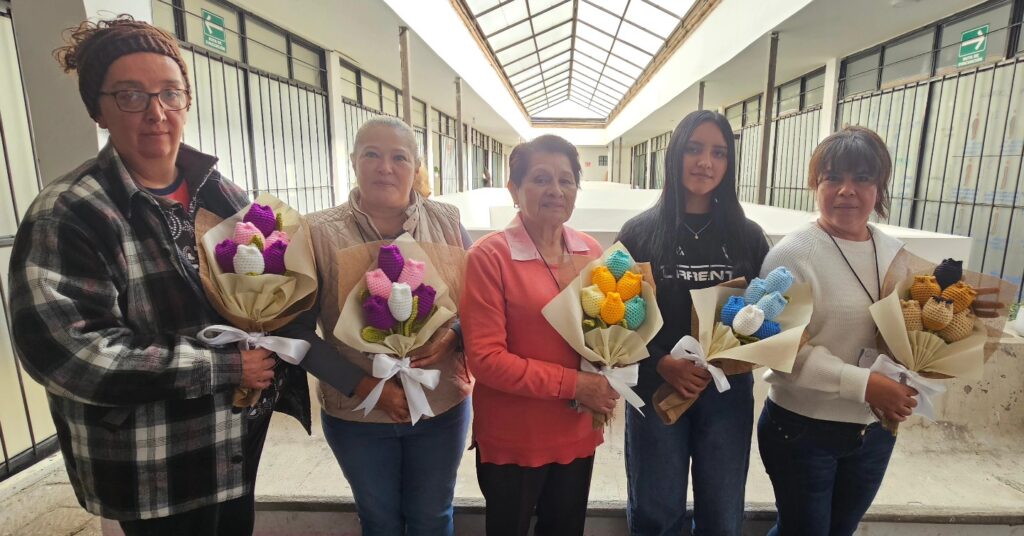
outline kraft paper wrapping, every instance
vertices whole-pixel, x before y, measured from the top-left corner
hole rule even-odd
[[[283,229],[291,238],[284,259],[287,272],[283,275],[265,274],[257,276],[223,273],[212,257],[217,244],[233,235],[236,223],[241,222],[250,206],[223,220],[202,208],[197,215],[195,223],[200,268],[199,275],[208,299],[216,311],[234,326],[248,332],[265,333],[282,327],[313,306],[317,296],[317,270],[308,226],[301,215],[282,201],[268,194],[262,194],[254,202],[270,206],[275,213],[282,216]],[[246,408],[258,400],[261,391],[237,388],[234,397],[234,406]]]
[[[776,320],[783,328],[779,334],[750,344],[733,345],[718,327],[722,327],[717,316],[721,306],[725,304],[731,296],[744,294],[746,283],[741,279],[736,279],[717,286],[690,291],[693,304],[692,311],[691,333],[695,333],[709,362],[713,362],[730,375],[745,373],[762,366],[785,372],[791,372],[798,351],[807,340],[805,330],[813,312],[813,301],[809,285],[805,283],[794,283],[786,293],[789,302]],[[693,405],[697,398],[686,399],[668,383],[663,383],[651,398],[656,411],[665,424],[672,424]]]
[[[646,318],[642,325],[635,331],[618,326],[611,326],[605,329],[597,328],[584,333],[582,326],[585,315],[580,302],[582,288],[590,285],[593,269],[604,264],[609,255],[616,251],[629,252],[622,244],[618,242],[607,249],[601,257],[586,264],[576,277],[554,298],[542,309],[542,313],[549,323],[581,357],[596,367],[618,368],[632,365],[649,356],[646,346],[662,327],[663,321],[656,299],[656,294],[649,263],[636,263],[633,269],[640,272],[643,278],[641,295],[646,304]],[[595,426],[602,426],[605,421],[602,416],[595,416]]]

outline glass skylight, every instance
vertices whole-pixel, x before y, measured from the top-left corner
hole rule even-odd
[[[585,119],[606,119],[649,64],[696,0],[461,0],[473,17],[492,54],[532,118]]]

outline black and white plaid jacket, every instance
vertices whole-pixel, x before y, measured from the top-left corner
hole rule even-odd
[[[242,496],[252,489],[244,476],[243,449],[247,419],[232,410],[232,391],[241,381],[241,359],[237,349],[210,349],[194,337],[202,327],[222,321],[208,304],[193,270],[184,265],[154,196],[136,186],[111,144],[92,160],[45,188],[33,203],[17,233],[10,268],[12,330],[18,351],[28,373],[45,387],[65,463],[79,502],[90,512],[117,520],[162,517]],[[188,180],[192,191],[191,216],[200,206],[226,218],[249,203],[245,193],[214,170],[215,159],[182,144],[176,164]]]

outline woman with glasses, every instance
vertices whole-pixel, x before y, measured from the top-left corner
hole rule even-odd
[[[253,531],[256,471],[270,419],[269,411],[249,416],[232,409],[234,388],[266,389],[275,378],[275,361],[268,351],[209,347],[194,338],[200,328],[224,322],[208,303],[199,279],[194,220],[200,207],[226,218],[249,204],[245,193],[215,170],[216,159],[181,143],[191,98],[188,72],[175,39],[160,29],[124,16],[96,23],[85,22],[70,31],[70,43],[55,53],[64,71],[75,71],[85,110],[110,137],[97,156],[49,184],[32,203],[18,231],[10,262],[12,333],[25,369],[45,387],[69,477],[81,505],[94,514],[119,521],[126,535],[248,535]],[[284,389],[280,404],[289,405],[308,429],[308,391],[300,369],[300,381]]]
[[[596,414],[611,414],[618,396],[603,375],[579,371],[580,357],[543,317],[540,310],[570,282],[589,260],[601,256],[602,248],[594,239],[565,225],[572,213],[582,172],[576,147],[558,136],[546,135],[517,146],[510,155],[508,189],[519,211],[505,230],[482,237],[469,251],[461,308],[467,360],[477,381],[473,399],[473,434],[476,451],[477,479],[486,502],[486,533],[490,535],[526,536],[536,514],[536,535],[582,536],[596,448],[603,440],[603,430],[593,428],[591,412],[577,410],[573,400]]]

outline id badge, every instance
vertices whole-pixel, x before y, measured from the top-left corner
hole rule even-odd
[[[858,366],[861,368],[870,368],[875,362],[880,353],[877,348],[862,348],[859,355],[858,362]]]

